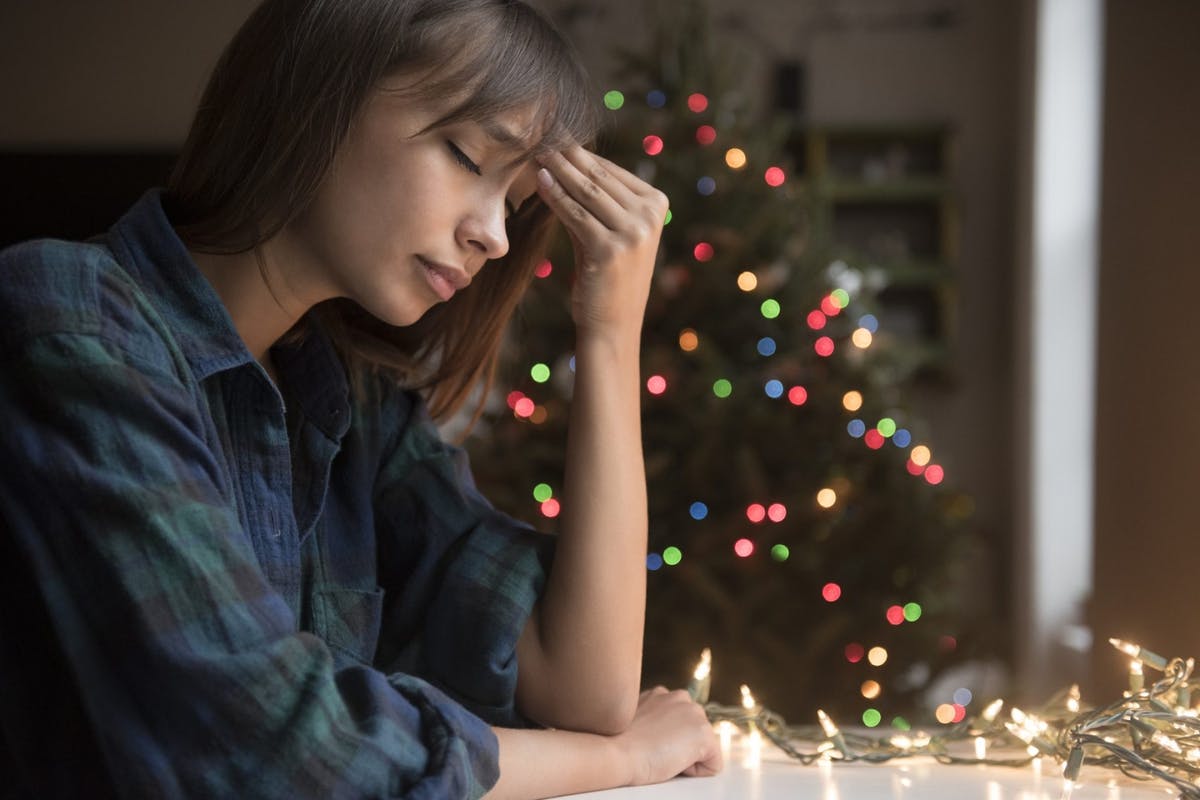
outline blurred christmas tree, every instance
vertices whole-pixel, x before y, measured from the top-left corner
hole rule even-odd
[[[922,690],[941,670],[973,654],[972,623],[961,618],[952,583],[967,546],[970,500],[942,485],[943,474],[906,406],[902,343],[890,342],[873,314],[875,298],[859,270],[805,245],[807,196],[786,155],[790,123],[753,116],[737,70],[720,61],[709,45],[706,13],[694,5],[661,22],[647,55],[628,54],[622,89],[604,95],[613,118],[605,153],[665,191],[672,201],[643,334],[643,425],[650,507],[649,595],[644,672],[645,683],[683,686],[703,646],[714,650],[713,700],[735,704],[740,683],[749,683],[759,701],[794,720],[811,719],[818,704],[845,720],[886,721],[931,710]],[[566,247],[539,272],[518,319],[496,399],[467,443],[480,486],[501,507],[553,531],[571,385],[570,256]]]

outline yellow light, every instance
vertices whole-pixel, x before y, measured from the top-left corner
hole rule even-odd
[[[696,350],[699,344],[698,334],[691,328],[682,330],[679,336],[679,345],[682,350],[686,352],[690,352]]]
[[[949,704],[940,704],[935,711],[935,717],[939,723],[945,724],[949,724],[953,722],[956,714],[954,707]]]
[[[1080,710],[1080,702],[1081,698],[1079,686],[1077,684],[1073,684],[1068,691],[1066,705],[1069,712],[1077,714]]]
[[[863,402],[863,398],[860,392],[852,390],[847,392],[843,395],[842,402],[844,409],[850,412],[857,412],[862,406]]]
[[[902,750],[910,750],[913,746],[913,742],[911,738],[905,735],[898,734],[891,737],[890,742],[892,745]]]
[[[704,648],[701,655],[701,659],[698,663],[694,671],[694,678],[699,681],[708,677],[711,671],[711,652],[710,648]]]
[[[740,169],[746,165],[747,161],[747,157],[744,151],[739,148],[734,147],[726,151],[725,158],[726,165],[733,169]]]
[[[858,328],[853,333],[851,337],[852,343],[857,347],[861,349],[866,349],[872,344],[873,338],[872,333],[867,328]]]
[[[874,666],[882,666],[888,660],[888,654],[886,648],[879,646],[874,646],[868,652],[868,662]],[[954,709],[950,706],[952,713]]]
[[[832,739],[840,734],[839,729],[826,712],[819,708],[817,712],[819,722],[826,737]]]
[[[1004,703],[1003,699],[996,699],[986,707],[982,713],[982,718],[989,723],[995,720]]]
[[[742,699],[742,704],[745,709],[749,711],[753,710],[758,706],[747,685],[743,684],[740,688]]]
[[[931,453],[929,448],[924,445],[919,445],[911,449],[910,457],[913,462],[919,466],[924,466],[928,464],[931,458]]]
[[[875,699],[880,695],[882,686],[879,683],[873,680],[867,680],[862,683],[860,690],[863,697],[867,699]]]
[[[758,282],[756,275],[752,272],[748,271],[742,271],[737,278],[737,286],[744,292],[750,292],[757,288]]]
[[[822,488],[817,494],[817,502],[820,507],[827,509],[833,507],[837,500],[836,492],[830,488]]]
[[[541,424],[545,422],[548,417],[548,410],[543,406],[535,406],[534,412],[528,417],[533,424]]]
[[[985,738],[981,736],[977,736],[974,740],[975,759],[982,760],[986,758],[987,747]]]

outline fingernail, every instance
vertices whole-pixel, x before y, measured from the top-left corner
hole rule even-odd
[[[547,169],[543,168],[537,172],[537,180],[539,184],[545,188],[551,188],[554,184],[554,178]]]

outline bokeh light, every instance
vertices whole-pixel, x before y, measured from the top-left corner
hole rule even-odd
[[[663,550],[662,556],[664,563],[669,566],[673,566],[679,564],[682,559],[682,552],[678,547],[670,546]]]
[[[794,405],[799,406],[804,404],[807,400],[807,390],[802,386],[797,385],[790,388],[788,392],[788,400]]]
[[[935,713],[935,718],[939,723],[948,725],[953,723],[956,712],[952,704],[945,703],[937,706]]]
[[[753,523],[760,523],[766,518],[766,509],[762,504],[754,503],[748,506],[746,510],[746,515],[749,521]]]
[[[873,428],[864,433],[864,443],[871,449],[876,450],[881,449],[886,440],[877,429]]]
[[[548,410],[543,405],[537,405],[529,418],[530,422],[536,425],[544,423],[548,417]]]
[[[708,106],[708,99],[703,93],[692,93],[687,99],[688,109],[695,113],[700,113],[706,110]]]
[[[647,381],[647,390],[653,395],[660,395],[664,393],[667,387],[667,381],[662,375],[652,375]]]
[[[554,518],[558,516],[561,509],[559,501],[554,498],[550,498],[541,503],[541,513],[548,518]]]
[[[924,471],[924,466],[918,464],[910,458],[906,462],[906,469],[912,476],[920,476]]]
[[[883,665],[888,660],[888,652],[883,646],[876,646],[869,649],[867,655],[867,659],[870,664],[877,667]]]
[[[664,107],[667,99],[665,93],[660,90],[655,89],[648,92],[646,96],[646,102],[649,107],[657,109]]]
[[[737,556],[743,558],[747,558],[753,554],[754,550],[754,544],[750,539],[742,538],[736,541],[734,545],[734,551]]]
[[[549,499],[553,496],[553,491],[551,485],[544,483],[539,483],[534,488],[532,493],[535,500],[539,503]]]
[[[767,509],[767,518],[771,521],[776,523],[781,522],[787,517],[787,507],[781,503],[772,503]]]
[[[656,571],[662,568],[663,564],[663,558],[657,553],[651,553],[647,555],[647,569],[651,571]]]
[[[699,341],[698,336],[695,330],[689,328],[682,330],[678,338],[680,349],[686,352],[691,352],[697,349],[699,345]]]
[[[696,129],[695,136],[697,142],[703,146],[711,145],[717,137],[717,131],[710,125],[701,125]]]
[[[514,413],[521,418],[527,418],[531,416],[535,409],[535,404],[533,400],[527,397],[521,397],[514,405]]]
[[[776,379],[770,379],[764,385],[764,392],[769,398],[776,399],[783,395],[784,389],[782,382]]]
[[[826,509],[832,508],[837,503],[837,493],[831,488],[826,487],[818,491],[816,499],[819,506]]]
[[[862,713],[862,720],[865,726],[869,728],[873,728],[878,726],[883,718],[881,714],[877,709],[869,708]]]
[[[694,246],[693,251],[694,258],[700,262],[706,262],[711,260],[714,255],[714,248],[709,242],[699,242]]]
[[[702,176],[696,183],[698,193],[704,196],[711,196],[715,191],[716,187],[716,183],[715,179],[709,176]]]
[[[906,621],[911,622],[916,622],[922,616],[923,610],[920,604],[916,602],[908,602],[903,607],[903,616]]]
[[[824,328],[827,323],[827,318],[825,314],[818,310],[813,310],[807,315],[806,322],[809,328],[813,330],[819,330]]]
[[[623,93],[617,90],[611,90],[605,93],[603,100],[605,106],[610,110],[618,110],[623,107],[625,100]]]
[[[927,465],[931,457],[930,449],[924,445],[918,445],[911,450],[910,455],[910,459],[915,463],[921,466]]]
[[[898,605],[892,605],[886,610],[885,617],[890,625],[897,626],[904,622],[904,615],[903,608]]]
[[[530,375],[533,380],[538,383],[544,383],[548,381],[550,377],[550,369],[548,365],[539,362],[533,365],[530,370]]]
[[[832,297],[827,295],[821,300],[820,309],[823,313],[830,317],[837,316],[840,312],[840,308],[834,304]]]
[[[757,352],[764,357],[768,357],[775,354],[777,347],[775,340],[771,337],[764,337],[759,339],[756,345]]]
[[[842,597],[842,590],[839,584],[832,582],[828,582],[823,586],[821,591],[822,597],[826,602],[831,603],[835,602]]]
[[[786,180],[786,176],[783,170],[775,165],[767,169],[764,174],[764,180],[769,186],[778,187],[782,185]]]
[[[699,521],[707,517],[708,513],[708,509],[705,503],[698,501],[692,503],[689,509],[689,515],[695,520]]]
[[[845,656],[848,662],[853,663],[858,663],[865,657],[865,649],[861,644],[855,643],[849,643],[844,649]]]
[[[535,269],[534,273],[536,278],[544,278],[549,277],[553,270],[553,266],[550,260],[546,259],[546,260],[541,261]]]
[[[785,544],[776,544],[772,546],[770,553],[772,558],[773,559],[778,562],[783,562],[787,561],[790,555],[790,550]]]
[[[847,391],[843,396],[842,401],[843,408],[850,412],[857,412],[862,406],[863,402],[863,398],[861,393],[855,390]]]
[[[814,349],[817,354],[822,357],[828,357],[833,354],[835,347],[833,340],[827,336],[823,336],[814,341]]]
[[[901,448],[907,448],[911,442],[911,433],[906,429],[899,427],[891,437],[893,444]]]
[[[965,707],[971,703],[973,699],[973,695],[971,691],[965,687],[956,689],[953,694],[953,699],[954,703]]]
[[[865,314],[859,318],[858,325],[873,334],[877,333],[878,329],[878,320],[873,314]]]
[[[750,292],[757,288],[758,282],[757,276],[752,271],[742,271],[737,278],[737,286],[744,292]]]
[[[646,154],[653,157],[661,154],[664,148],[664,143],[662,138],[656,135],[651,134],[643,137],[643,149]]]
[[[871,332],[864,328],[860,327],[853,332],[851,336],[851,340],[854,345],[860,349],[866,349],[872,344],[873,338]]]
[[[722,378],[714,382],[713,387],[713,394],[719,398],[726,398],[730,396],[732,392],[732,385],[729,380]]]
[[[847,432],[854,438],[859,438],[863,436],[866,430],[865,422],[860,419],[852,419],[847,426]]]
[[[874,699],[880,696],[882,689],[881,685],[876,681],[872,680],[868,680],[861,683],[860,692],[863,697],[867,699]]]
[[[515,409],[516,403],[525,397],[524,393],[517,390],[514,390],[507,395],[507,404],[510,409]]]
[[[934,464],[929,464],[925,469],[924,474],[925,480],[931,485],[938,485],[944,480],[944,470],[940,465]]]
[[[897,428],[895,421],[891,418],[885,417],[880,420],[876,425],[876,429],[880,434],[886,438],[893,436],[896,432]]]
[[[830,297],[834,305],[840,310],[846,308],[850,300],[849,293],[844,289],[839,288],[830,293]]]
[[[766,300],[764,300],[760,307],[760,311],[763,317],[769,319],[774,319],[779,316],[781,309],[779,302],[771,297]]]
[[[737,147],[726,150],[725,157],[725,162],[729,168],[736,170],[743,168],[747,162],[747,157],[744,151]]]

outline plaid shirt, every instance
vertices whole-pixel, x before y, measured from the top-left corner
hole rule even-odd
[[[475,490],[462,452],[443,443],[418,398],[374,376],[355,397],[331,342],[314,326],[301,342],[274,350],[282,394],[248,352],[214,291],[194,265],[152,191],[96,243],[31,242],[0,252],[0,781],[0,797],[476,798],[497,780],[497,742],[487,723],[515,726],[516,640],[542,587],[552,540],[498,513]]]

